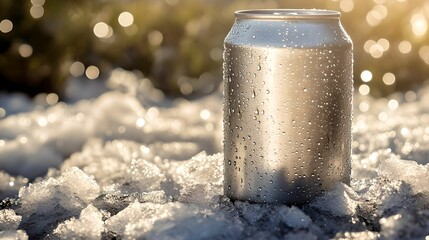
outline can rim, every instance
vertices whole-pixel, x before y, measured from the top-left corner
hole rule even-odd
[[[332,10],[318,9],[251,9],[247,10],[240,10],[235,12],[235,16],[238,18],[263,19],[337,19],[340,17],[341,13],[337,11]]]

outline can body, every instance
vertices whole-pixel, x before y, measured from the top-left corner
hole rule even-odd
[[[340,24],[338,12],[323,10],[247,10],[236,12],[236,20],[224,43],[224,194],[232,199],[254,202],[297,204],[304,203],[330,189],[339,182],[349,183],[351,168],[351,137],[353,84],[352,75],[353,63],[352,42]]]

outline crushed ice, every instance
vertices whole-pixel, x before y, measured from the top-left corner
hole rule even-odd
[[[146,80],[137,74],[118,69],[113,71],[106,85],[95,81],[87,83],[75,78],[67,89],[68,101],[51,106],[43,106],[19,94],[0,94],[0,107],[7,113],[0,121],[0,239],[61,238],[66,239],[310,239],[429,239],[429,106],[429,86],[419,90],[415,100],[410,101],[400,94],[392,96],[400,103],[397,109],[388,109],[387,100],[355,96],[352,186],[339,184],[332,190],[302,206],[267,205],[231,201],[222,194],[223,168],[221,117],[222,99],[221,91],[194,101],[167,99]],[[370,108],[359,108],[361,102]]]

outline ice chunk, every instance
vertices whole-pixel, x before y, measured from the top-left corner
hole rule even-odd
[[[143,146],[134,142],[122,140],[121,141],[117,140],[105,143],[100,139],[90,139],[85,145],[82,151],[74,154],[64,162],[61,168],[63,170],[73,167],[77,167],[83,170],[87,174],[94,177],[98,184],[102,187],[115,183],[126,175],[129,164],[133,158],[148,157],[147,155],[141,155],[141,150],[139,149]]]
[[[416,194],[422,194],[427,195],[429,204],[429,186],[428,182],[429,176],[429,164],[423,165],[417,163],[413,161],[404,160],[398,159],[390,158],[381,162],[379,169],[381,175],[385,176],[386,178],[393,179],[401,180],[410,185],[415,195]]]
[[[120,212],[116,215],[106,220],[106,229],[111,232],[117,234],[130,237],[135,238],[144,234],[148,231],[152,229],[155,222],[161,219],[170,217],[174,214],[174,210],[180,209],[181,207],[185,208],[188,206],[177,203],[158,204],[150,203],[140,203],[136,201]]]
[[[133,159],[130,164],[127,170],[124,180],[127,185],[123,187],[123,190],[126,190],[127,193],[134,192],[147,192],[155,190],[161,190],[161,183],[166,180],[166,178],[159,168],[154,164],[150,162],[143,159]]]
[[[159,204],[135,202],[117,214],[106,221],[106,230],[110,232],[114,236],[122,237],[126,239],[140,238],[151,239],[201,239],[220,238],[235,239],[241,236],[242,227],[240,222],[228,219],[222,213],[216,213],[209,209],[203,207],[175,202],[171,202],[166,204]]]
[[[72,168],[62,173],[58,178],[50,178],[36,183],[20,189],[19,196],[21,204],[17,211],[23,218],[22,224],[24,228],[31,237],[39,237],[51,231],[54,226],[54,223],[62,221],[71,217],[75,217],[79,215],[80,211],[99,195],[100,191],[99,187],[95,181],[78,168]]]
[[[209,156],[203,151],[189,160],[185,161],[180,161],[170,162],[171,166],[168,172],[176,181],[178,183],[182,185],[190,185],[197,184],[205,182],[210,183],[217,186],[223,186],[223,154],[217,154]]]
[[[103,215],[97,208],[90,204],[86,208],[82,210],[78,219],[72,218],[58,225],[54,231],[55,236],[61,239],[100,239],[102,233],[104,229],[104,223],[102,219]]]
[[[126,228],[130,226],[135,223],[142,222],[146,222],[149,224],[155,222],[159,216],[155,215],[155,212],[145,208],[145,205],[135,201],[123,210],[114,216],[106,220],[105,225],[107,231],[115,235],[124,235]]]
[[[204,151],[189,160],[180,162],[169,162],[168,175],[181,187],[179,200],[185,202],[204,202],[208,203],[211,199],[217,195],[223,195],[223,154],[216,154],[208,157]]]
[[[230,219],[220,214],[216,214],[205,211],[197,213],[193,216],[175,216],[173,220],[165,219],[158,221],[154,226],[154,228],[145,235],[146,238],[155,240],[158,239],[243,239],[243,226],[238,220]],[[185,210],[175,214],[176,215],[182,214],[186,215]]]
[[[291,208],[284,206],[277,210],[281,217],[282,221],[288,225],[289,226],[295,229],[303,228],[307,228],[312,222],[309,216],[308,216],[302,211],[298,208],[294,206],[290,207]]]
[[[122,194],[113,194],[109,193],[103,194],[93,201],[93,205],[100,209],[100,210],[104,210],[114,215],[121,211],[125,208],[131,203],[136,201],[143,202],[159,203],[162,204],[168,202],[170,199],[166,195],[164,191],[161,190],[157,191],[153,191],[145,193]]]
[[[221,193],[221,189],[217,186],[215,186],[211,184],[203,183],[205,184],[185,185],[180,189],[180,193],[177,199],[181,202],[189,203],[210,204],[216,202],[217,198]]]
[[[27,234],[22,230],[8,230],[4,231],[0,231],[0,239],[5,240],[27,240],[29,239]]]
[[[167,180],[163,172],[153,161],[154,155],[146,151],[147,147],[138,143],[124,140],[120,141],[117,140],[103,144],[102,140],[93,139],[85,145],[84,150],[80,153],[75,154],[63,164],[62,169],[66,169],[75,166],[82,168],[84,172],[94,177],[104,191],[108,191],[108,193],[117,195],[124,194],[130,194],[136,192],[145,192],[161,190],[161,184]]]
[[[366,187],[364,187],[358,192],[361,200],[358,204],[358,209],[357,214],[365,221],[365,225],[371,230],[380,229],[379,220],[383,217],[387,217],[395,213],[404,208],[414,208],[418,205],[416,200],[409,185],[400,180],[388,179],[384,177],[378,177],[378,178],[363,182],[359,182]]]
[[[311,206],[322,211],[330,214],[334,216],[347,216],[354,215],[356,212],[357,203],[359,196],[348,186],[340,182],[335,188],[327,192],[323,195],[317,198],[310,203],[310,207]]]
[[[18,227],[21,221],[22,217],[18,215],[15,214],[14,210],[10,209],[2,209],[4,210],[0,210],[0,231],[9,230],[14,230],[18,229]]]
[[[62,169],[66,169],[70,167],[75,166],[82,168],[88,174],[94,176],[96,180],[104,190],[111,194],[117,195],[126,194],[130,194],[134,192],[147,192],[157,190],[163,190],[170,196],[177,198],[184,202],[209,202],[214,196],[223,194],[223,175],[222,171],[223,157],[221,154],[210,156],[203,152],[190,159],[185,161],[169,160],[163,160],[159,157],[154,155],[150,147],[130,141],[121,140],[117,140],[103,144],[102,140],[92,140],[86,144],[82,152],[73,155],[63,164]]]
[[[88,203],[99,195],[100,188],[95,181],[79,169],[77,168],[72,168],[60,174],[62,175],[57,178],[50,178],[46,180],[32,184],[27,187],[21,188],[19,192],[19,196],[21,201],[21,207],[20,211],[23,211],[27,213],[31,213],[37,211],[46,211],[54,206],[58,203],[68,209],[83,205]]]
[[[268,205],[264,204],[253,204],[246,202],[236,201],[234,204],[241,217],[247,222],[251,225],[253,225],[259,222],[263,222],[269,216],[272,211],[273,206]]]

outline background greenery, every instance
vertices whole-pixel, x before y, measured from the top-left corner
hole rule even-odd
[[[33,95],[42,92],[54,92],[61,95],[65,82],[70,76],[92,78],[103,78],[112,68],[119,67],[130,70],[139,70],[168,95],[173,96],[185,95],[194,96],[212,92],[222,79],[222,48],[223,40],[234,21],[234,11],[241,9],[260,8],[323,8],[341,11],[343,25],[355,43],[355,88],[365,95],[368,89],[373,96],[385,96],[396,91],[416,90],[429,76],[429,37],[428,31],[429,2],[424,0],[333,0],[329,1],[315,0],[252,1],[244,0],[128,0],[124,1],[102,0],[64,0],[60,1],[46,0],[0,0],[0,89],[10,91],[23,91]],[[122,22],[118,19],[124,11]],[[14,25],[10,30],[9,21]]]

